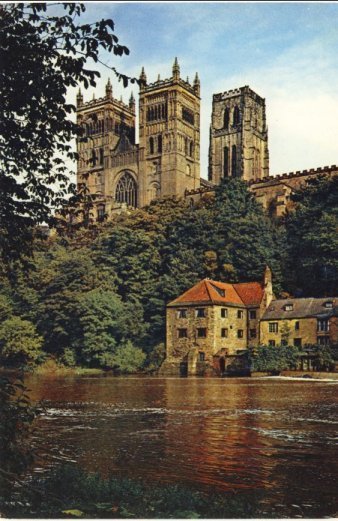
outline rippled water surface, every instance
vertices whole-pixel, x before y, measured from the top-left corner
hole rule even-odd
[[[77,461],[88,471],[100,471],[104,476],[110,473],[154,481],[187,483],[199,489],[230,490],[265,490],[266,502],[275,507],[277,512],[291,516],[331,516],[338,512],[338,470],[337,427],[338,381],[284,380],[272,378],[209,379],[149,378],[69,378],[40,377],[30,377],[27,382],[34,400],[45,400],[45,411],[37,421],[33,442],[39,453],[35,473],[62,461]]]

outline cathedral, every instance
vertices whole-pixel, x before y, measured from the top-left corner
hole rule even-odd
[[[269,177],[269,155],[265,100],[247,86],[213,95],[210,131],[208,181],[200,177],[200,82],[197,72],[192,83],[181,78],[177,57],[173,64],[171,77],[167,79],[158,78],[155,82],[149,84],[143,67],[140,77],[138,124],[136,118],[136,103],[132,94],[128,104],[115,98],[110,80],[106,84],[104,97],[85,102],[80,90],[77,95],[77,122],[84,128],[84,138],[77,141],[78,160],[77,177],[78,188],[86,184],[87,191],[95,197],[94,219],[98,221],[108,219],[116,212],[130,208],[144,207],[153,200],[167,196],[186,197],[192,204],[209,192],[213,192],[223,177],[239,177],[246,181],[258,200],[272,214],[281,216],[290,203],[290,194],[312,175],[325,174],[336,174],[338,170],[335,166]],[[136,123],[138,127],[139,143],[136,143]]]

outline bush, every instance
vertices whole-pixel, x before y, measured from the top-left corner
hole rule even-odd
[[[111,363],[113,368],[119,372],[125,374],[132,373],[136,372],[141,369],[144,363],[146,356],[144,352],[140,348],[136,347],[129,341],[119,346],[111,357]]]
[[[14,316],[4,321],[0,327],[0,359],[3,364],[7,366],[13,366],[15,367],[30,364],[36,361],[41,352],[43,341],[42,337],[37,334],[35,326],[29,321]]]

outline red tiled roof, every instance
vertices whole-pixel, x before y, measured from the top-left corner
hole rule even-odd
[[[264,292],[262,284],[258,282],[250,282],[246,283],[238,283],[233,285],[245,305],[259,305],[262,300]]]
[[[188,303],[201,303],[205,304],[210,303],[227,303],[236,304],[241,306],[248,305],[255,305],[260,303],[263,296],[263,289],[260,283],[256,282],[239,284],[232,284],[215,281],[208,279],[204,279],[168,304],[173,305]]]

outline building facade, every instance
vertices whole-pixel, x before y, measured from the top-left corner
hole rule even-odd
[[[293,299],[275,300],[272,290],[272,280],[270,268],[266,268],[262,282],[231,284],[204,279],[167,305],[166,326],[166,358],[159,373],[167,375],[217,375],[227,373],[244,373],[248,368],[246,364],[246,352],[248,348],[261,345],[274,346],[288,345],[303,348],[309,345],[334,345],[338,343],[336,298],[309,299]]]
[[[263,178],[269,175],[268,129],[267,131],[265,100],[258,95],[247,86],[213,95],[210,135],[209,154],[209,165],[208,180],[218,185],[223,177],[240,177],[246,181]]]
[[[180,77],[180,66],[175,58],[171,78],[148,84],[144,68],[140,76],[141,84],[139,96],[139,144],[135,143],[136,127],[136,104],[132,94],[128,104],[114,98],[112,86],[109,79],[103,97],[85,103],[80,90],[77,96],[77,123],[84,128],[84,136],[77,141],[77,150],[79,155],[77,173],[77,182],[79,189],[84,186],[89,194],[93,195],[95,203],[94,218],[100,220],[123,208],[134,208],[146,206],[154,199],[173,195],[183,198],[185,190],[194,190],[200,186],[200,83],[197,73],[192,85]]]

